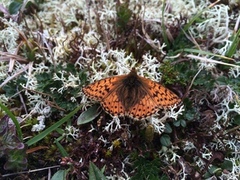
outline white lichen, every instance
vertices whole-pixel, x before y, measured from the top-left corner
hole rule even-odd
[[[113,133],[118,130],[122,128],[121,126],[120,119],[117,117],[113,117],[112,121],[107,123],[107,124],[104,129],[104,131],[111,133]]]
[[[65,132],[64,130],[63,136],[67,137],[65,138],[68,139],[69,137],[69,136],[75,140],[77,140],[79,137],[79,129],[74,127],[74,126],[69,125],[65,127]]]
[[[45,116],[42,115],[37,117],[38,122],[39,123],[32,126],[32,130],[30,131],[35,132],[36,131],[37,132],[41,131],[46,127],[44,122],[45,120]]]
[[[20,31],[22,28],[15,22],[10,19],[7,22],[7,20],[0,17],[0,21],[4,23],[7,27],[1,30],[0,31],[0,44],[3,44],[5,49],[6,49],[7,52],[14,54],[16,50],[18,45],[17,41],[19,37],[19,33],[18,30]],[[3,50],[3,46],[1,46],[0,49],[0,51],[4,51],[6,51],[4,50]]]

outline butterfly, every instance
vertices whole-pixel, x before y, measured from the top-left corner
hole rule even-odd
[[[111,115],[120,117],[124,116],[132,118],[137,120],[144,119],[156,113],[161,109],[165,109],[177,104],[181,101],[179,97],[171,91],[160,84],[151,80],[137,75],[136,70],[132,69],[130,73],[126,75],[122,75],[114,76],[99,80],[87,86],[82,89],[84,94],[89,98],[96,101],[99,101],[104,110]]]

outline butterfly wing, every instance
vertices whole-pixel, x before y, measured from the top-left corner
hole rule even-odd
[[[87,86],[82,88],[83,93],[90,99],[97,101],[101,101],[106,97],[110,94],[109,93],[113,91],[115,87],[114,83],[118,80],[118,76],[114,76],[112,77],[106,78],[95,82]]]
[[[169,107],[179,103],[180,102],[180,98],[175,94],[171,91],[160,84],[158,84],[158,83],[142,77],[140,77],[142,82],[143,82],[143,86],[142,87],[146,93],[146,95],[135,105],[129,110],[128,115],[130,117],[136,119],[142,119],[150,116],[155,113],[160,109],[169,108]]]
[[[148,94],[142,99],[128,111],[127,115],[131,118],[138,120],[146,118],[150,116],[158,111],[157,105]]]
[[[105,111],[112,115],[113,116],[124,116],[126,111],[122,104],[117,95],[117,92],[116,91],[112,91],[106,98],[104,98],[102,102],[101,103],[101,104]]]
[[[119,100],[116,89],[121,85],[121,80],[127,75],[122,75],[118,76],[115,76],[100,80],[93,83],[87,86],[82,89],[84,94],[89,98],[93,100],[99,101],[104,109],[106,111],[110,114],[114,116],[124,116],[125,110],[122,104]]]
[[[157,105],[160,109],[166,108],[170,108],[169,107],[179,103],[181,101],[179,97],[174,93],[170,90],[166,88],[160,84],[156,82],[152,81],[148,81],[149,89],[148,93],[149,95],[152,99]]]

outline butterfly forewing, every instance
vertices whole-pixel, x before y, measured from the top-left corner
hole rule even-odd
[[[149,85],[149,89],[148,94],[158,107],[160,109],[167,108],[174,105],[174,104],[178,104],[180,101],[179,97],[176,95],[171,91],[160,84],[156,83],[158,82],[151,81],[147,81],[148,85]],[[146,80],[149,80],[144,78],[146,82]]]
[[[89,98],[93,100],[100,101],[100,102],[105,98],[113,91],[114,91],[116,81],[118,81],[118,80],[117,76],[113,76],[115,77],[111,77],[100,80],[93,83],[87,86],[82,89],[85,95],[89,97]]]

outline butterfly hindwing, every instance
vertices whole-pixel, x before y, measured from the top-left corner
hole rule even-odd
[[[152,98],[151,98],[148,93],[144,98],[139,101],[139,103],[138,103],[129,110],[128,115],[130,117],[138,120],[146,118],[150,116],[158,111],[158,106]]]
[[[125,114],[125,110],[122,104],[117,95],[116,91],[111,92],[106,98],[105,97],[101,103],[102,107],[110,114],[113,116],[124,116]]]
[[[139,77],[143,83],[146,94],[139,102],[130,109],[128,113],[130,118],[139,119],[147,118],[161,109],[168,108],[171,106],[180,102],[180,100],[177,95],[176,95],[168,89],[161,85],[156,82],[150,80],[142,77]]]

